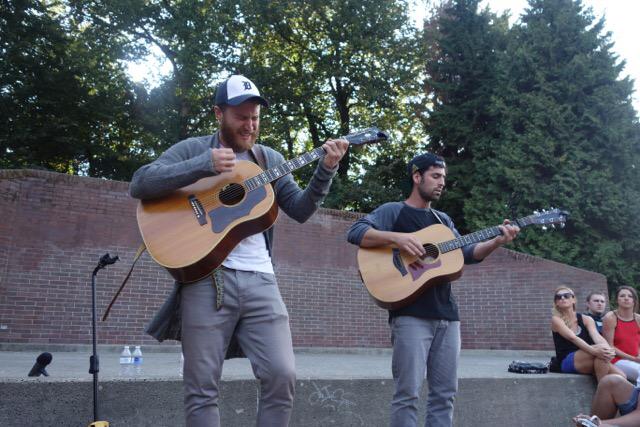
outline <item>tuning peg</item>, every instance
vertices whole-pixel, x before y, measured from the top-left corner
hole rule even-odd
[[[543,231],[546,231],[548,229],[547,225],[542,225],[542,227],[541,227]]]
[[[533,212],[536,216],[537,215],[540,213],[538,210],[534,210]]]
[[[550,226],[554,229],[557,227],[555,226],[557,225],[553,224]]]
[[[566,225],[563,221],[561,224],[560,222],[560,227],[561,229],[565,228],[565,224]]]

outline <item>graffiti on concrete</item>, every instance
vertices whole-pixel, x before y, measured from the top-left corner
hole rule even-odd
[[[365,426],[362,417],[355,412],[357,405],[353,399],[353,394],[346,392],[341,388],[333,388],[329,385],[321,386],[312,381],[315,391],[309,395],[308,401],[311,406],[316,406],[331,412],[331,414],[317,422],[319,427],[332,425],[349,426]]]

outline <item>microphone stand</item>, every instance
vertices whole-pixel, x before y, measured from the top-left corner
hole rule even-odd
[[[92,337],[93,353],[90,359],[90,364],[89,373],[93,375],[93,404],[94,422],[89,425],[89,427],[109,427],[109,423],[106,421],[98,421],[99,417],[98,402],[98,384],[99,358],[97,352],[97,336],[96,325],[97,321],[96,290],[96,286],[95,279],[98,271],[108,265],[113,264],[119,259],[117,256],[112,257],[107,253],[101,257],[97,266],[93,271],[91,284],[92,288]]]

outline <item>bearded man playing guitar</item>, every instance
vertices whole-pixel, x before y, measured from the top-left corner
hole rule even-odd
[[[422,384],[426,374],[429,389],[427,405],[426,427],[453,426],[453,403],[457,388],[457,368],[460,350],[460,324],[457,306],[453,297],[450,282],[429,287],[405,306],[390,309],[389,314],[393,348],[392,367],[395,389],[391,407],[391,427],[411,427],[417,425],[417,404]],[[423,244],[412,233],[434,224],[442,224],[450,228],[456,236],[460,237],[449,215],[431,208],[431,203],[439,200],[445,187],[446,167],[443,158],[430,153],[415,156],[408,164],[408,174],[412,183],[411,193],[405,201],[386,203],[353,224],[348,233],[348,241],[363,248],[393,246],[412,257],[421,257],[425,255]],[[500,246],[513,240],[519,232],[519,227],[510,225],[507,219],[500,227],[501,235],[486,241],[461,247],[466,264],[482,260]]]
[[[271,259],[273,227],[263,232],[257,231],[237,243],[215,271],[190,283],[178,283],[147,331],[158,340],[181,339],[184,358],[184,385],[186,426],[191,427],[211,427],[220,425],[218,401],[222,365],[233,338],[250,361],[261,386],[257,426],[288,426],[294,398],[295,368],[288,314],[278,289]],[[256,143],[259,132],[261,106],[267,107],[268,103],[250,80],[243,76],[233,75],[217,87],[214,111],[219,124],[219,131],[213,135],[190,138],[179,142],[171,147],[156,160],[136,171],[131,182],[130,195],[141,200],[161,198],[206,177],[233,173],[238,160],[254,161],[268,168],[285,162],[283,156],[274,150]],[[327,194],[340,160],[347,150],[348,143],[345,139],[328,140],[322,147],[326,153],[316,169],[306,189],[302,190],[288,174],[274,182],[275,203],[296,221],[304,222],[315,212]],[[198,217],[205,231],[220,222],[209,213]]]

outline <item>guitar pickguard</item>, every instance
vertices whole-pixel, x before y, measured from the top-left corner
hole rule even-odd
[[[439,268],[442,264],[441,260],[439,259],[435,262],[429,263],[425,263],[419,259],[407,265],[411,274],[413,282],[416,280],[426,272],[430,270],[435,268]]]
[[[267,193],[265,187],[258,187],[252,191],[248,192],[242,202],[233,206],[225,206],[223,205],[212,210],[208,214],[211,220],[212,230],[215,233],[221,233],[230,224],[237,219],[247,215],[257,204],[266,198]]]

